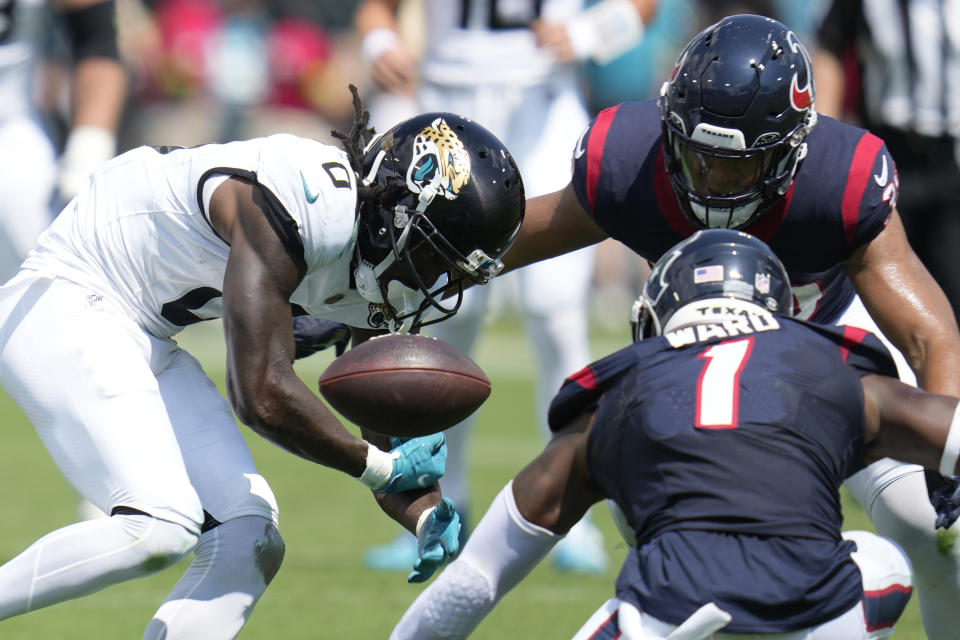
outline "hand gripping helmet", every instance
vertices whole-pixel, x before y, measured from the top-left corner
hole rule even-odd
[[[776,20],[756,15],[736,15],[727,17],[698,34],[681,52],[670,80],[663,84],[658,102],[664,135],[664,157],[670,180],[684,214],[697,227],[745,228],[788,191],[800,161],[806,154],[805,138],[815,125],[814,84],[809,54],[792,31]]]
[[[781,262],[766,244],[745,232],[725,229],[699,230],[666,252],[654,266],[641,295],[634,303],[631,317],[634,341],[664,333],[698,321],[711,320],[719,321],[743,314],[765,314],[792,315],[792,295],[789,278]],[[708,300],[715,303],[719,298],[724,304],[697,305],[692,303]]]
[[[427,113],[406,120],[370,142],[363,154],[355,280],[358,291],[370,302],[381,304],[393,330],[403,326],[415,329],[455,314],[462,300],[464,280],[477,284],[484,284],[504,267],[500,259],[516,239],[526,204],[520,172],[506,147],[489,131],[469,119],[450,113]],[[425,321],[424,314],[429,311],[432,319]]]

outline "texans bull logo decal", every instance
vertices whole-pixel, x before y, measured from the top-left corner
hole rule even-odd
[[[791,82],[791,89],[790,96],[792,108],[798,111],[803,111],[812,107],[814,100],[814,91],[812,81],[813,75],[808,63],[808,55],[802,55],[804,61],[806,81],[802,89],[799,85],[799,73],[794,73]],[[789,32],[787,36],[787,44],[794,53],[798,53],[802,50],[806,54],[804,47],[797,39],[793,32]]]

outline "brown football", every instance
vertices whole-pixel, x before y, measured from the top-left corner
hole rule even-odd
[[[425,336],[395,334],[378,336],[356,346],[334,360],[319,378],[319,390],[326,401],[346,419],[357,425],[386,436],[413,437],[432,434],[453,426],[475,412],[489,395],[491,383],[480,367],[464,354],[443,341]]]

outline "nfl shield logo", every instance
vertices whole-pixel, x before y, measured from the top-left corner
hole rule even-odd
[[[770,278],[769,274],[765,274],[757,273],[755,276],[755,287],[758,292],[765,295],[769,293],[770,289]]]

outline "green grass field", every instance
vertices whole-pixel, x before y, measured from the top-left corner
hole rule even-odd
[[[356,480],[292,456],[245,431],[261,472],[270,482],[280,503],[281,525],[287,549],[282,569],[258,606],[241,637],[271,639],[384,638],[423,586],[406,584],[405,575],[372,572],[363,568],[362,555],[369,546],[388,541],[397,530]],[[516,321],[502,320],[489,326],[474,357],[493,379],[493,393],[480,412],[473,439],[470,473],[475,511],[484,508],[509,479],[540,450],[542,444],[533,420],[532,389],[533,367],[523,333]],[[48,457],[30,425],[5,394],[0,391],[0,409],[4,436],[0,456],[0,485],[6,487],[6,514],[0,521],[0,561],[12,557],[44,533],[75,520],[77,499]],[[612,564],[607,576],[574,576],[555,572],[546,561],[504,599],[473,635],[477,640],[511,638],[570,638],[583,622],[613,591],[613,582],[626,550],[604,509],[596,509],[593,516],[605,533]],[[139,639],[147,621],[185,567],[185,563],[149,578],[126,583],[80,599],[0,623],[0,638],[6,640]],[[186,332],[180,342],[201,359],[211,376],[222,384],[224,359],[221,336],[212,323]],[[914,597],[894,637],[906,640],[924,639]],[[622,333],[596,332],[591,343],[597,357],[627,343],[626,328]],[[310,387],[332,356],[323,353],[298,363],[298,371]],[[871,528],[860,507],[844,495],[848,528]]]

